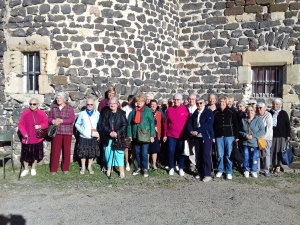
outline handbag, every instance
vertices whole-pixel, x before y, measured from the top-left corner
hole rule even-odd
[[[58,125],[57,125],[52,124],[48,126],[47,131],[48,136],[52,138],[56,136],[57,131],[58,127]],[[54,118],[56,118],[55,111],[55,109],[53,109],[54,111]]]
[[[239,142],[235,142],[235,143],[232,150],[230,157],[230,160],[234,162],[236,162],[240,164],[242,164],[244,161],[244,157],[243,150]]]
[[[290,165],[293,161],[294,163],[293,147],[290,142],[291,141],[286,140],[284,150],[282,152],[282,164],[285,165]]]
[[[56,136],[57,131],[58,127],[58,125],[52,125],[54,124],[50,125],[49,125],[47,129],[47,132],[48,136],[52,138]]]
[[[266,149],[264,149],[260,151],[260,158],[262,158],[262,159],[266,157],[267,157],[267,153]]]
[[[190,149],[188,141],[186,139],[184,142],[184,147],[182,155],[186,156],[190,156],[190,150],[189,147]]]
[[[113,139],[113,147],[116,149],[121,149],[130,148],[131,146],[131,139],[128,137],[123,133],[122,135],[120,134],[118,134],[117,138]]]
[[[143,143],[150,143],[150,130],[146,129],[142,129],[138,127],[137,132],[137,141]]]
[[[259,150],[263,150],[267,147],[267,143],[263,136],[262,136],[258,138],[257,137],[257,142],[258,148]],[[252,136],[253,134],[253,133],[251,129],[247,120],[246,119],[246,123],[251,134]]]
[[[36,137],[39,138],[44,138],[48,136],[47,133],[47,129],[43,129],[40,128],[35,130],[36,132]],[[34,120],[34,125],[36,125],[36,121],[34,116],[32,112],[33,122]]]

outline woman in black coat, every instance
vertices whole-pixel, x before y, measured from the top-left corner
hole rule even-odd
[[[290,123],[288,115],[286,111],[282,110],[282,99],[280,98],[274,98],[272,102],[272,108],[270,112],[273,118],[273,139],[271,149],[271,158],[273,166],[273,173],[276,174],[280,172],[280,167],[282,160],[282,152],[284,149],[285,144],[286,140],[290,140],[291,134]]]
[[[118,108],[118,99],[114,97],[109,100],[109,105],[110,111],[108,111],[103,115],[101,123],[102,133],[101,140],[103,144],[105,153],[105,157],[107,165],[107,175],[109,179],[111,176],[111,166],[119,166],[120,173],[120,177],[123,178],[125,177],[124,168],[124,150],[116,149],[113,146],[113,140],[120,136],[126,137],[127,122],[125,112]]]

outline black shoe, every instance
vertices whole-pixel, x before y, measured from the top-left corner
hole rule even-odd
[[[111,172],[108,174],[107,172],[106,174],[108,179],[111,179]]]
[[[141,173],[141,169],[137,169],[135,170],[134,170],[132,174],[133,176],[137,175]]]

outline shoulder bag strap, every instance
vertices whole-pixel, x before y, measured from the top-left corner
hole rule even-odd
[[[88,116],[91,126],[91,129],[93,129],[92,123],[89,115]]]
[[[247,119],[245,120],[248,128],[251,134],[253,134],[253,133],[250,127]]]
[[[34,123],[34,125],[36,125],[36,121],[34,116],[32,112],[31,112]]]

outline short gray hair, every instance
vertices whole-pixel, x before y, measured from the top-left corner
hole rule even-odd
[[[243,101],[238,101],[236,105],[236,106],[241,105],[246,106],[246,103]]]
[[[164,102],[168,102],[168,99],[163,99],[162,98],[161,103]]]
[[[118,105],[119,103],[119,101],[117,97],[114,97],[108,100],[110,101],[108,102],[109,104],[113,101],[115,101]]]
[[[58,96],[64,99],[64,101],[67,101],[67,95],[63,92],[58,92],[55,94],[55,98],[59,97]]]
[[[39,100],[36,98],[31,98],[29,101],[30,104],[32,100],[33,101],[34,101],[38,104],[40,104]]]
[[[197,98],[196,101],[205,102],[203,103],[207,102],[202,98]]]
[[[263,107],[266,107],[266,104],[263,102],[259,102],[258,101],[257,106]]]
[[[174,94],[173,98],[177,98],[176,97],[182,100],[183,98],[182,94],[178,93],[177,93],[175,94]]]
[[[154,95],[150,93],[148,93],[144,96],[149,97],[155,98],[154,97]]]
[[[283,103],[281,98],[274,98],[272,101],[273,104],[275,102],[280,103],[281,106],[282,104]]]
[[[95,102],[95,100],[91,98],[87,98],[86,101],[87,104],[89,100],[93,101],[94,104]]]

